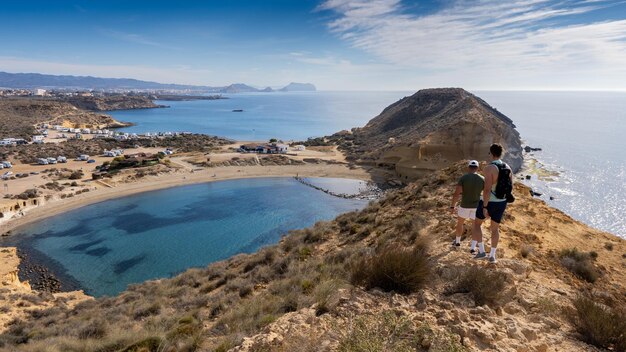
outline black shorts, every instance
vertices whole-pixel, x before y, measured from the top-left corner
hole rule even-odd
[[[507,204],[506,200],[501,202],[488,202],[487,209],[491,220],[497,223],[501,223]],[[486,218],[483,211],[483,202],[484,201],[480,200],[476,212],[476,218],[483,220]]]

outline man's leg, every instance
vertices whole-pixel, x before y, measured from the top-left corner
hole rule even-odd
[[[477,243],[479,247],[479,254],[484,254],[485,253],[484,246],[482,238],[483,238],[482,229],[482,224],[484,220],[477,218],[474,220],[472,234],[471,250],[475,250],[475,247]]]
[[[465,219],[459,216],[457,218],[456,230],[456,234],[455,243],[460,243],[464,228],[464,225]]]
[[[500,224],[492,220],[490,225],[491,237],[491,247],[489,257],[494,259],[491,261],[495,262],[497,246],[498,246],[499,238],[499,226]]]

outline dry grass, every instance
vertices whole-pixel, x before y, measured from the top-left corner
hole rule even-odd
[[[596,256],[597,258],[597,253],[591,252],[586,253],[579,251],[576,247],[571,249],[566,249],[561,251],[559,255],[562,265],[578,277],[591,283],[593,283],[599,278],[600,274],[593,263]]]
[[[460,275],[450,293],[469,293],[472,297],[476,305],[497,305],[499,302],[506,285],[507,277],[504,273],[495,270],[491,270],[478,265],[475,265],[464,270]]]
[[[426,281],[430,274],[430,266],[427,253],[428,249],[427,244],[423,239],[415,244],[412,248],[407,248],[397,244],[390,244],[380,250],[376,253],[356,261],[353,265],[351,280],[354,285],[363,285],[366,289],[379,288],[385,291],[393,291],[405,294],[411,293],[417,291]]]
[[[412,325],[411,321],[404,317],[399,317],[390,312],[377,315],[365,316],[358,317],[352,321],[347,332],[342,337],[339,344],[338,351],[343,352],[389,351],[405,352],[415,351],[415,337],[412,331]]]
[[[601,305],[586,297],[579,297],[573,301],[574,309],[565,311],[580,335],[582,340],[588,343],[602,348],[606,348],[618,352],[622,352],[626,351],[626,320],[624,319],[626,311]]]

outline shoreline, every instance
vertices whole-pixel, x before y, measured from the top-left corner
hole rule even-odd
[[[91,181],[94,185],[98,185],[97,189],[89,192],[83,193],[71,198],[51,200],[37,206],[30,206],[22,210],[24,215],[16,218],[9,218],[0,224],[0,235],[12,237],[15,230],[22,226],[70,211],[78,208],[112,199],[180,186],[228,180],[252,178],[279,177],[295,177],[299,175],[303,177],[324,177],[354,179],[366,181],[371,181],[371,177],[364,169],[350,169],[342,164],[328,164],[330,165],[256,166],[234,166],[177,172],[152,176],[147,176],[141,181],[122,184],[108,188]]]

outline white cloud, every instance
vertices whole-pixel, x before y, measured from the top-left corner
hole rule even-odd
[[[426,15],[408,14],[399,0],[326,0],[318,9],[334,11],[339,16],[328,24],[330,30],[353,46],[377,57],[381,62],[406,68],[407,72],[420,72],[419,79],[424,82],[435,82],[456,83],[483,88],[495,88],[494,83],[510,80],[518,86],[535,87],[563,85],[565,81],[553,81],[550,77],[561,78],[565,75],[583,75],[574,80],[583,86],[586,81],[599,85],[598,75],[609,75],[605,81],[607,88],[626,88],[626,83],[616,83],[616,74],[626,82],[626,71],[623,67],[626,60],[626,19],[584,22],[584,16],[596,10],[623,2],[604,0],[555,1],[551,0],[484,0],[472,1],[456,0],[443,9]]]
[[[166,49],[176,50],[177,48],[160,42],[148,39],[143,35],[135,33],[128,33],[115,30],[102,28],[98,28],[98,31],[102,34],[109,37],[123,41],[135,44],[139,44],[149,46]]]

